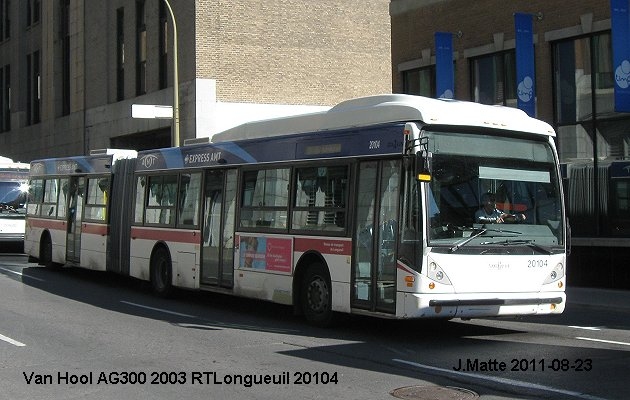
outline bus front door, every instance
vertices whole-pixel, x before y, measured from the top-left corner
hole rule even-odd
[[[66,261],[71,263],[80,264],[81,235],[81,231],[83,208],[83,191],[85,187],[85,177],[72,177],[70,180],[68,198],[67,227],[66,252]]]
[[[401,165],[398,160],[362,162],[359,167],[359,182],[358,186],[355,229],[354,258],[352,280],[352,307],[388,313],[396,313],[396,247],[398,227],[398,215]]]
[[[234,230],[236,201],[237,179],[236,170],[206,170],[203,199],[204,209],[202,223],[201,284],[231,288],[233,284],[234,264]]]

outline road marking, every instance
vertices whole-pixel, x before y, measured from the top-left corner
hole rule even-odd
[[[208,321],[209,322],[206,324],[178,323],[174,325],[186,328],[208,329],[219,328],[237,329],[244,330],[253,330],[265,332],[281,333],[285,333],[289,334],[299,332],[301,331],[294,329],[272,328],[261,326],[252,325],[236,324],[225,323],[213,321]]]
[[[192,315],[180,313],[168,310],[157,308],[139,304],[126,301],[119,301],[122,303],[133,306],[145,309],[147,309],[173,315],[191,318],[199,318],[199,317]]]
[[[428,370],[435,372],[439,372],[443,374],[457,375],[480,380],[490,381],[490,382],[530,389],[540,390],[586,400],[606,400],[599,397],[577,392],[559,389],[548,386],[521,381],[505,378],[487,376],[479,374],[457,371],[417,363],[399,359],[393,359],[393,361],[413,366],[417,368]]]
[[[0,270],[20,276],[39,281],[45,281],[42,279],[38,278],[27,275],[25,275],[21,272],[19,272],[4,268],[0,267]]]
[[[598,342],[610,344],[614,344],[621,345],[630,346],[630,343],[624,342],[614,341],[610,340],[598,339],[583,337],[576,337],[576,339],[583,340]]]
[[[569,328],[579,329],[595,331],[600,331],[601,329],[602,328],[594,327],[576,326],[569,326]]]
[[[15,346],[19,347],[23,347],[27,346],[25,344],[10,338],[6,336],[0,334],[0,340],[7,342]]]

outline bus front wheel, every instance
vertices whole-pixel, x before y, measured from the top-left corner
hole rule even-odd
[[[321,263],[317,263],[310,266],[303,277],[301,292],[302,298],[301,303],[303,312],[307,321],[314,325],[323,327],[331,325],[333,318],[331,281],[327,270]]]
[[[164,248],[157,249],[152,258],[150,276],[151,287],[154,293],[162,297],[168,297],[172,292],[172,266],[170,257],[168,251]]]

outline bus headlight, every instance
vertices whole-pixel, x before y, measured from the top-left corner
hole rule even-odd
[[[562,263],[558,263],[550,273],[546,279],[545,278],[544,284],[547,284],[552,283],[561,279],[565,276],[565,271],[564,266]]]
[[[427,276],[431,279],[442,284],[447,285],[452,285],[450,280],[441,267],[434,262],[430,262],[427,272]]]

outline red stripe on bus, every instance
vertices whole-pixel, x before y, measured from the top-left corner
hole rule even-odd
[[[105,236],[109,234],[109,229],[108,225],[104,224],[84,223],[83,222],[82,229],[82,233],[93,234]]]
[[[323,254],[351,256],[352,251],[352,241],[338,240],[326,238],[319,239],[305,238],[300,238],[296,237],[294,243],[294,251],[299,252],[305,252],[310,250],[314,250]]]
[[[27,218],[27,223],[29,227],[36,228],[44,228],[56,230],[66,230],[66,224],[65,220],[43,219]]]
[[[131,228],[131,239],[160,240],[167,242],[169,242],[200,244],[200,230],[177,230],[170,228],[157,228],[135,227],[135,226]]]

